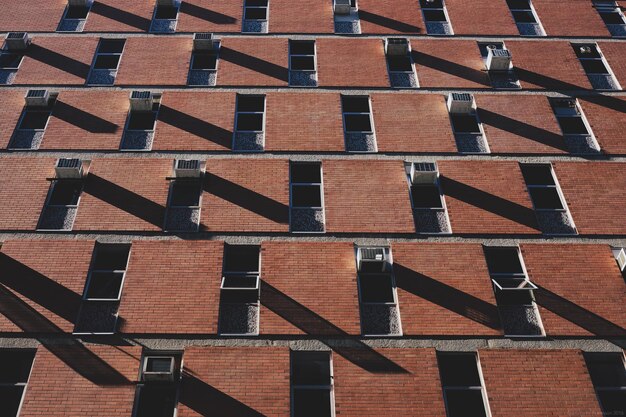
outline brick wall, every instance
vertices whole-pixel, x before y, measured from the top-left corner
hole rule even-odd
[[[401,2],[369,0],[360,0],[358,6],[362,34],[401,34],[405,33],[420,34],[425,34],[426,32],[418,0],[410,0]]]
[[[59,345],[39,348],[34,363],[20,413],[24,417],[71,417],[98,416],[107,417],[114,416],[125,417],[130,416],[132,412],[141,351],[141,347],[93,345],[87,346],[75,341],[72,345]]]
[[[626,109],[626,100],[622,98],[614,96],[608,96],[586,97],[578,97],[580,105],[603,152],[609,154],[626,154],[626,147],[623,140],[623,132],[626,131],[626,118],[622,117]]]
[[[251,38],[228,38],[222,40],[219,58],[219,66],[217,80],[218,86],[288,86],[288,40],[283,38]]]
[[[473,335],[496,336],[502,335],[500,321],[493,290],[482,247],[478,244],[440,243],[393,243],[394,272],[397,286],[404,335]]]
[[[172,333],[217,334],[219,297],[222,265],[223,242],[172,241],[158,242],[134,241],[132,245],[129,266],[126,274],[119,311],[119,331],[123,333],[150,333],[163,334]]]
[[[67,2],[63,0],[32,0],[27,3],[21,2],[8,2],[3,5],[3,11],[0,15],[0,26],[3,31],[55,31],[62,16]]]
[[[571,350],[480,350],[479,355],[492,415],[496,417],[514,415],[518,417],[540,417],[557,416],[561,417],[602,416],[581,351]]]
[[[98,0],[94,2],[87,20],[84,30],[90,32],[145,32],[149,30],[154,10],[154,1],[150,0],[137,0],[130,2],[122,0]]]
[[[332,2],[325,0],[312,0],[295,4],[289,0],[272,0],[269,4],[269,33],[333,33],[334,29],[333,20],[333,6]]]
[[[472,2],[470,7],[466,1],[460,0],[448,0],[445,2],[453,30],[455,35],[509,35],[515,36],[519,34],[518,30],[512,15],[505,1],[481,0]]]
[[[237,33],[241,31],[241,22],[243,11],[243,5],[239,2],[226,2],[218,0],[185,0],[180,6],[178,18],[177,31],[182,32],[233,32]]]
[[[333,336],[360,335],[359,309],[354,247],[352,243],[276,242],[264,242],[262,246],[262,272],[260,324],[262,335],[289,334],[300,334]]]
[[[252,349],[243,347],[222,347],[218,348],[200,347],[190,347],[185,350],[183,378],[179,400],[178,413],[179,417],[204,416],[216,413],[223,416],[260,415],[270,417],[289,416],[290,402],[290,382],[289,378],[290,360],[289,348],[283,347],[265,347]]]
[[[563,2],[551,0],[534,0],[533,5],[548,36],[570,36],[593,37],[609,37],[611,36],[597,11],[593,6],[591,2],[584,0],[571,0],[567,2]]]
[[[24,97],[27,91],[23,90],[4,90],[0,92],[0,101],[3,103],[0,107],[0,147],[6,148],[8,145],[19,120],[24,106]]]
[[[517,162],[511,161],[442,161],[438,162],[442,188],[446,201],[453,233],[468,234],[481,234],[485,233],[500,234],[535,234],[539,233],[535,215],[522,175]]]
[[[349,233],[356,232],[383,233],[414,233],[415,229],[409,198],[408,185],[406,179],[404,167],[401,161],[327,160],[323,162],[324,197],[326,224],[326,231],[331,232]]]
[[[608,63],[616,77],[621,85],[622,89],[626,88],[626,43],[619,43],[599,42],[598,44]]]

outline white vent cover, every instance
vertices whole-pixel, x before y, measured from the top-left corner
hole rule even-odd
[[[174,163],[174,173],[175,177],[180,178],[198,178],[202,175],[204,168],[204,164],[199,160],[176,160]]]
[[[491,45],[487,47],[488,55],[487,53],[486,64],[488,71],[506,71],[510,70],[511,66],[512,56],[509,50],[505,49],[498,49]]]
[[[142,374],[144,381],[173,381],[174,379],[175,358],[171,356],[146,356],[144,359]]]
[[[358,270],[361,271],[367,270],[367,272],[381,271],[382,272],[387,270],[388,260],[386,248],[377,247],[379,248],[371,247],[360,247],[357,251],[357,260]]]
[[[409,41],[405,38],[387,38],[385,44],[385,54],[393,56],[406,56],[409,52]]]
[[[334,0],[334,13],[340,15],[346,15],[350,14],[351,10],[351,4],[350,0]]]
[[[12,51],[18,51],[25,50],[31,42],[29,36],[27,32],[9,32],[5,38],[5,45],[7,50]]]
[[[212,33],[194,33],[193,42],[193,46],[194,50],[201,51],[211,51],[219,49],[219,40],[215,39]]]
[[[136,111],[151,111],[153,107],[154,99],[152,92],[148,91],[132,91],[130,95],[130,106],[131,110]]]
[[[613,253],[621,271],[625,271],[626,269],[626,252],[624,248],[616,248],[618,249],[613,249]]]
[[[56,177],[60,179],[79,179],[83,177],[83,165],[81,160],[76,158],[61,158],[58,159],[55,167]]]
[[[475,106],[474,99],[473,95],[468,93],[451,93],[448,97],[447,105],[450,113],[461,114],[470,114]]]
[[[435,163],[412,163],[410,172],[411,184],[435,184],[437,181],[438,173],[437,168]]]
[[[44,89],[31,89],[33,90],[28,90],[25,96],[25,105],[28,107],[44,107],[48,105],[49,101],[49,91]]]

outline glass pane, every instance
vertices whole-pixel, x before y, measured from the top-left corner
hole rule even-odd
[[[2,409],[0,412],[0,416],[5,417],[16,417],[19,410],[19,408],[24,389],[24,386],[4,386],[0,388],[0,404],[2,404]]]
[[[86,18],[89,11],[89,7],[77,6],[68,6],[68,10],[65,17],[67,19],[82,19]]]
[[[438,354],[438,363],[440,371],[442,386],[480,386],[481,384],[476,361],[476,356],[472,353],[464,354]]]
[[[245,11],[245,19],[256,20],[265,20],[267,15],[267,8],[246,8]]]
[[[369,99],[367,96],[342,96],[342,106],[343,112],[363,112],[368,113],[370,112]]]
[[[293,417],[331,417],[330,390],[306,390],[298,389],[294,391],[293,405],[294,409]]]
[[[245,3],[246,6],[267,6],[268,4],[268,0],[246,0]]]
[[[369,114],[356,115],[352,114],[345,116],[345,129],[350,132],[359,131],[368,132],[372,131],[371,123]]]
[[[507,0],[507,4],[508,4],[510,9],[530,9],[530,4],[529,0]]]
[[[242,131],[263,131],[263,114],[238,114],[237,119],[237,130]]]
[[[496,290],[496,301],[498,306],[515,305],[529,305],[533,303],[533,295],[531,290],[512,290],[506,291]]]
[[[240,288],[257,289],[258,276],[234,275],[228,275],[224,277],[223,284],[223,288]]]
[[[237,111],[242,112],[263,112],[264,108],[265,96],[245,96],[241,95],[237,97]]]
[[[320,164],[312,163],[292,163],[290,171],[291,179],[292,183],[317,183],[321,182],[321,177]]]
[[[225,258],[224,263],[224,271],[259,271],[259,263],[260,247],[256,245],[230,245],[226,244],[224,248],[224,254]]]
[[[178,13],[178,9],[177,7],[167,6],[157,6],[156,12],[155,15],[155,19],[176,19]]]
[[[19,65],[21,61],[22,57],[22,55],[10,53],[0,53],[0,68],[17,68]]]
[[[480,130],[476,117],[473,115],[451,115],[452,122],[455,132],[462,133],[475,133],[480,132]]]
[[[130,245],[126,244],[98,244],[96,247],[96,254],[92,269],[95,270],[125,270],[127,263],[130,249]]]
[[[423,10],[424,16],[426,21],[433,22],[446,22],[447,20],[445,14],[443,10],[433,10],[425,9]]]
[[[408,56],[388,56],[387,58],[390,71],[412,71],[411,61]]]
[[[558,119],[559,123],[564,135],[565,134],[587,134],[589,133],[581,117],[562,117]]]
[[[394,297],[391,276],[387,274],[368,274],[366,275],[362,274],[359,278],[361,297],[362,302],[385,303],[390,303],[394,302]]]
[[[292,385],[330,385],[330,353],[322,351],[294,351],[292,354]]]
[[[448,415],[450,417],[486,417],[485,407],[483,401],[481,390],[447,390],[446,395]]]
[[[172,361],[173,358],[167,357],[147,357],[146,360],[146,371],[151,372],[158,372],[162,373],[171,371]]]
[[[442,208],[442,206],[439,189],[436,185],[418,185],[411,187],[411,194],[413,203],[413,207],[418,208]]]
[[[424,0],[420,0],[420,4],[422,8],[443,8],[443,0],[436,0],[432,1]]]
[[[516,22],[519,23],[537,23],[537,22],[533,13],[529,10],[527,11],[513,11],[513,15]]]
[[[531,188],[529,191],[535,207],[537,209],[563,209],[560,198],[556,189],[557,188]]]
[[[120,57],[119,55],[98,55],[95,60],[94,67],[96,69],[117,69],[118,64]]]
[[[172,195],[170,201],[170,206],[196,206],[199,204],[200,194],[200,184],[196,181],[182,181],[176,180],[172,186]]]
[[[523,270],[518,253],[518,249],[515,247],[484,247],[485,256],[490,273],[495,274],[499,273],[514,274],[523,273]]]
[[[250,304],[257,303],[259,299],[259,289],[247,290],[241,290],[221,290],[220,301],[226,303],[246,303]]]
[[[622,416],[626,415],[626,390],[622,390],[620,391],[602,391],[598,392],[598,398],[605,415],[610,416]]]
[[[121,53],[123,50],[125,42],[125,39],[102,39],[100,43],[98,51],[100,53]]]
[[[79,200],[80,195],[82,190],[82,182],[78,181],[68,181],[65,180],[61,181],[57,181],[54,186],[49,202],[50,205],[77,205]]]
[[[313,56],[291,56],[291,70],[315,70],[315,64]]]
[[[136,417],[172,417],[173,415],[176,402],[176,386],[172,384],[157,385],[151,384],[139,387],[140,392],[138,400]]]
[[[321,207],[321,194],[319,185],[298,185],[296,186],[292,186],[292,207]]]
[[[45,129],[47,123],[50,115],[50,111],[29,111],[27,110],[22,120],[20,125],[20,129]]]
[[[617,12],[604,12],[600,14],[600,15],[605,23],[608,24],[624,24],[624,20],[621,15]]]
[[[606,74],[609,72],[607,68],[604,64],[602,60],[597,60],[581,60],[581,63],[586,73],[595,74]]]
[[[525,181],[527,185],[553,185],[555,184],[550,164],[544,164],[542,165],[521,165],[521,170]]]
[[[25,350],[0,350],[0,383],[27,383],[32,364],[35,354],[34,350]],[[2,401],[0,404],[4,404]]]
[[[315,41],[292,41],[289,43],[290,49],[290,53],[297,55],[314,55],[315,51]]]
[[[152,111],[131,111],[127,128],[129,130],[153,130],[156,120],[156,113]]]
[[[594,386],[599,387],[611,387],[626,386],[626,369],[624,365],[623,356],[621,353],[586,353],[585,358],[589,372],[591,376]]]
[[[193,59],[192,69],[197,70],[215,70],[217,62],[217,56],[214,54],[205,54],[195,53]]]
[[[89,285],[86,292],[86,298],[94,299],[117,299],[119,296],[122,283],[123,273],[121,272],[91,272]]]

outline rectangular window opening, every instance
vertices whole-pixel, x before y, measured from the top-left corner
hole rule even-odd
[[[475,353],[451,353],[437,352],[437,357],[440,373],[444,399],[448,415],[448,417],[464,417],[468,416],[479,417],[487,417],[489,414],[487,397],[483,385],[482,378],[480,374]]]
[[[17,417],[21,406],[23,396],[28,384],[30,374],[36,351],[27,349],[0,349],[0,368],[2,371],[0,374],[0,398],[2,398],[3,416],[12,417]]]
[[[291,351],[291,382],[292,404],[292,417],[306,417],[310,416],[321,417],[332,417],[334,413],[333,388],[333,379],[331,357],[330,352],[322,351]]]

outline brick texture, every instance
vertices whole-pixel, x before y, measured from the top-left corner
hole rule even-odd
[[[610,34],[600,16],[590,1],[582,0],[571,0],[567,2],[563,2],[552,0],[533,0],[533,5],[548,36],[571,36],[594,37],[610,37]]]
[[[388,416],[392,417],[417,416],[442,417],[446,415],[443,400],[436,358],[434,349],[348,349],[333,354],[336,414],[343,416]]]
[[[141,351],[140,347],[94,345],[88,346],[75,341],[72,345],[51,345],[47,348],[39,347],[19,416],[38,417],[130,416],[132,412]]]
[[[139,38],[127,38],[115,83],[117,85],[186,85],[192,49],[192,38]]]
[[[126,274],[119,311],[119,331],[125,333],[154,333],[159,334],[176,333],[213,334],[217,333],[219,291],[221,279],[223,243],[207,241],[203,242],[187,241],[150,242],[136,241],[132,243],[129,267]]]
[[[626,146],[623,140],[623,134],[626,129],[626,119],[623,115],[626,111],[626,99],[614,96],[584,96],[578,98],[580,105],[603,152],[609,154],[626,154]]]
[[[163,94],[158,117],[158,127],[155,134],[153,150],[166,151],[179,150],[183,149],[189,151],[229,151],[232,147],[236,97],[235,93],[219,92],[204,93],[196,92],[172,92]]]
[[[453,233],[468,234],[512,234],[534,234],[539,233],[535,215],[520,169],[516,162],[510,161],[442,161],[438,162],[442,188],[446,201]]]
[[[334,29],[333,18],[333,3],[326,0],[312,0],[305,2],[300,2],[296,5],[289,0],[272,0],[269,4],[269,33],[333,33]]]
[[[0,15],[0,26],[3,32],[14,31],[55,31],[64,12],[67,2],[63,0],[32,0],[27,3],[21,2],[8,2],[3,5],[3,9]]]
[[[376,93],[371,96],[378,149],[381,152],[456,152],[457,150],[450,123],[444,96],[439,94],[425,95]]]
[[[149,30],[154,10],[155,1],[149,0],[137,0],[130,2],[122,0],[96,0],[92,7],[83,31],[90,32],[145,32]]]
[[[356,232],[383,233],[415,233],[415,228],[409,199],[408,186],[403,165],[400,161],[326,160],[323,164],[325,214],[326,218],[326,231],[331,232],[347,233]]]
[[[345,150],[342,120],[341,100],[339,94],[327,93],[311,93],[307,94],[289,93],[268,93],[266,101],[266,118],[265,151],[311,151],[324,152],[329,151],[340,152]]]
[[[472,2],[470,8],[465,0],[448,0],[445,2],[453,30],[455,35],[518,35],[519,33],[512,15],[505,1],[481,0]]]
[[[240,32],[242,23],[243,5],[239,2],[226,2],[218,0],[186,0],[181,3],[179,11],[177,28],[177,32]]]
[[[602,416],[581,351],[571,350],[480,350],[479,355],[492,415],[498,417],[513,415],[520,417],[546,417],[557,416],[561,417]]]
[[[19,120],[24,106],[24,97],[27,91],[23,90],[5,90],[0,93],[0,101],[2,104],[0,107],[0,146],[5,149],[8,145]]]
[[[73,230],[120,231],[161,231],[163,224],[168,193],[168,184],[166,177],[171,175],[172,161],[167,159],[103,159],[93,161],[83,191]]]
[[[549,154],[561,154],[568,153],[558,122],[546,97],[537,95],[477,95],[476,99],[479,120],[481,121],[492,153],[516,153]]]
[[[72,332],[78,314],[94,245],[93,241],[71,241],[67,240],[45,241],[18,240],[5,242],[0,253],[0,265],[2,271],[0,291],[2,309],[0,319],[0,331],[5,332],[50,333]]]
[[[368,87],[388,87],[390,82],[388,77],[383,42],[379,39],[353,39],[321,38],[316,41],[319,85],[326,87],[351,86]]]
[[[599,42],[598,44],[608,63],[623,89],[626,88],[626,44],[620,43]]]
[[[14,84],[53,84],[81,85],[85,83],[98,42],[98,38],[54,37],[41,37],[33,36],[33,41],[28,48],[15,78]]]
[[[465,40],[444,40],[411,38],[411,44],[412,54],[421,87],[427,88],[438,87],[461,88],[490,88],[491,86],[479,49],[475,41]]]
[[[228,38],[222,40],[221,44],[217,82],[218,86],[288,86],[288,40],[281,38]]]
[[[502,335],[500,321],[493,290],[482,248],[480,244],[436,243],[394,243],[392,247],[394,262],[394,273],[396,280],[404,335],[471,335],[494,336]]]
[[[201,230],[210,231],[247,232],[287,232],[289,228],[289,166],[287,160],[234,160],[210,160],[207,164],[201,214]]]
[[[362,0],[358,2],[359,10],[359,15],[362,33],[367,34],[400,34],[404,33],[419,34],[425,34],[426,32],[418,0],[410,0],[401,2],[369,0]]]
[[[553,164],[555,172],[575,223],[580,234],[596,234],[619,235],[626,234],[626,225],[623,220],[626,211],[626,207],[623,203],[623,191],[626,187],[626,174],[625,165],[620,163],[592,163],[588,162],[578,163],[557,162]]]
[[[532,281],[540,287],[535,293],[545,331],[548,335],[579,336],[626,336],[626,308],[623,302],[626,296],[626,286],[609,246],[601,245],[567,244],[524,244],[521,248],[527,270]]]
[[[360,335],[359,309],[354,247],[352,243],[278,242],[264,242],[262,246],[262,272],[260,325],[261,329],[260,333],[265,335],[286,334],[301,334],[321,336]]]
[[[218,348],[202,347],[192,347],[185,350],[183,379],[181,387],[178,410],[178,417],[204,416],[214,414],[223,416],[260,415],[271,417],[281,417],[289,415],[290,405],[290,382],[289,378],[290,360],[289,348],[283,347],[265,347],[252,349],[243,347],[222,347]]]

